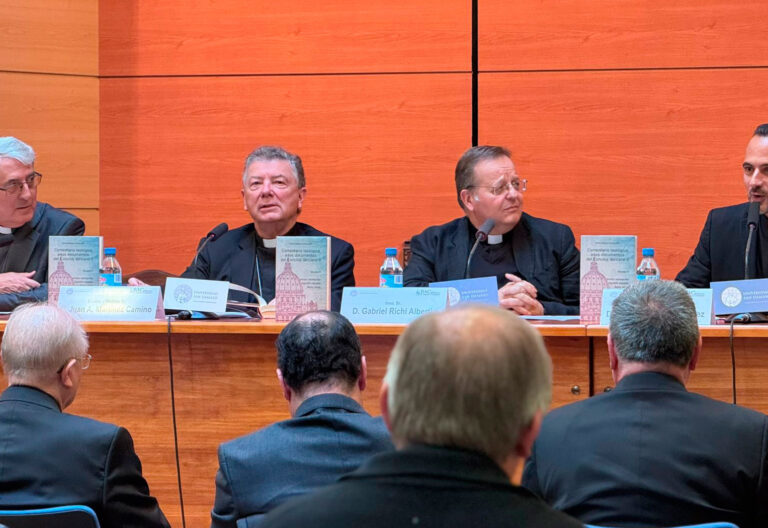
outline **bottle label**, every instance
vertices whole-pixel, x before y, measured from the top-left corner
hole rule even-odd
[[[122,286],[122,273],[100,273],[99,286]]]
[[[380,287],[387,287],[392,288],[399,287],[403,287],[403,278],[402,274],[380,274]]]
[[[636,276],[638,281],[651,280],[659,280],[660,278],[658,274],[646,275],[639,274]]]

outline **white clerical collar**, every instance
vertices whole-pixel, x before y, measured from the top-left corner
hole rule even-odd
[[[276,248],[277,243],[277,239],[275,238],[273,239],[262,239],[262,242],[265,248]]]
[[[12,232],[12,228],[4,227],[5,226],[0,226],[0,234],[11,234]]]
[[[487,244],[492,245],[494,245],[501,244],[503,240],[503,235],[499,234],[489,234],[487,238]]]

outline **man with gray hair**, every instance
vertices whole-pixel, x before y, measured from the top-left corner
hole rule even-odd
[[[4,509],[26,509],[77,504],[89,506],[96,512],[102,527],[169,527],[168,523],[155,498],[151,496],[129,433],[125,428],[62,412],[75,399],[81,379],[91,362],[87,336],[73,316],[57,306],[35,303],[19,307],[10,315],[1,344],[3,370],[10,386],[0,395],[0,437],[4,441],[0,453],[0,506]]]
[[[34,169],[35,153],[31,146],[13,137],[0,137],[0,311],[8,311],[25,302],[46,300],[48,295],[47,284],[48,260],[48,236],[83,235],[85,227],[82,221],[69,213],[57,209],[45,203],[37,202],[37,188],[43,176]]]
[[[306,224],[297,222],[307,191],[302,161],[299,156],[275,146],[262,146],[253,151],[246,159],[242,180],[242,195],[244,208],[251,216],[253,222],[227,232],[206,246],[183,274],[184,277],[227,281],[247,287],[269,302],[275,297],[275,255],[278,236],[330,236]],[[331,235],[331,307],[335,312],[340,309],[342,291],[345,286],[354,286],[354,251],[352,245]],[[247,293],[233,292],[230,299],[251,302],[256,301]]]
[[[551,396],[551,363],[539,332],[510,312],[490,307],[466,306],[444,312],[429,314],[413,322],[398,339],[389,361],[380,397],[383,416],[398,451],[376,455],[354,472],[314,494],[285,504],[266,516],[263,528],[292,528],[298,526],[389,528],[395,526],[463,526],[541,528],[582,526],[579,522],[546,506],[526,490],[509,483],[517,467],[528,454]]]
[[[523,212],[523,200],[528,181],[518,175],[509,150],[500,146],[481,145],[468,149],[459,160],[455,169],[455,183],[458,202],[465,215],[443,225],[431,226],[411,239],[411,257],[404,271],[404,286],[426,286],[431,282],[491,276],[496,278],[500,306],[522,315],[579,314],[579,274],[580,258],[571,229],[566,225],[531,216]],[[484,240],[481,228],[487,228],[486,222],[492,222]],[[471,250],[479,237],[479,242],[469,263]]]
[[[523,484],[551,505],[589,524],[611,526],[667,526],[729,521],[743,528],[754,528],[768,526],[768,417],[760,413],[686,391],[685,385],[698,360],[702,348],[694,303],[681,283],[664,281],[644,281],[628,288],[613,302],[608,340],[609,363],[616,385],[613,391],[556,409],[546,417],[523,476]]]

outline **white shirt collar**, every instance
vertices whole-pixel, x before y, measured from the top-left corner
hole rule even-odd
[[[277,239],[275,238],[273,239],[262,239],[262,242],[265,248],[276,248],[277,243]]]
[[[0,226],[0,234],[11,234],[12,232],[12,228],[4,227],[5,226]]]
[[[489,234],[487,238],[487,244],[492,245],[494,245],[501,244],[503,240],[503,235],[497,234]]]

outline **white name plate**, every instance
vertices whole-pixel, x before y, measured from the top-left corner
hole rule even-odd
[[[697,317],[698,326],[715,324],[713,309],[713,289],[688,289],[687,291],[691,297],[695,306]],[[603,293],[600,320],[600,325],[609,325],[613,301],[619,296],[623,289],[619,288],[617,289],[604,289]]]
[[[348,318],[354,324],[408,324],[423,314],[446,309],[448,301],[448,288],[388,288],[366,287],[344,287],[341,306],[341,314]]]
[[[59,292],[58,303],[60,307],[73,314],[83,321],[151,321],[164,318],[164,314],[160,309],[160,303],[161,291],[159,286],[121,287],[87,286],[63,286]]]
[[[170,310],[182,310],[220,313],[226,311],[227,297],[230,284],[225,281],[217,281],[167,277],[165,291],[164,308]]]

